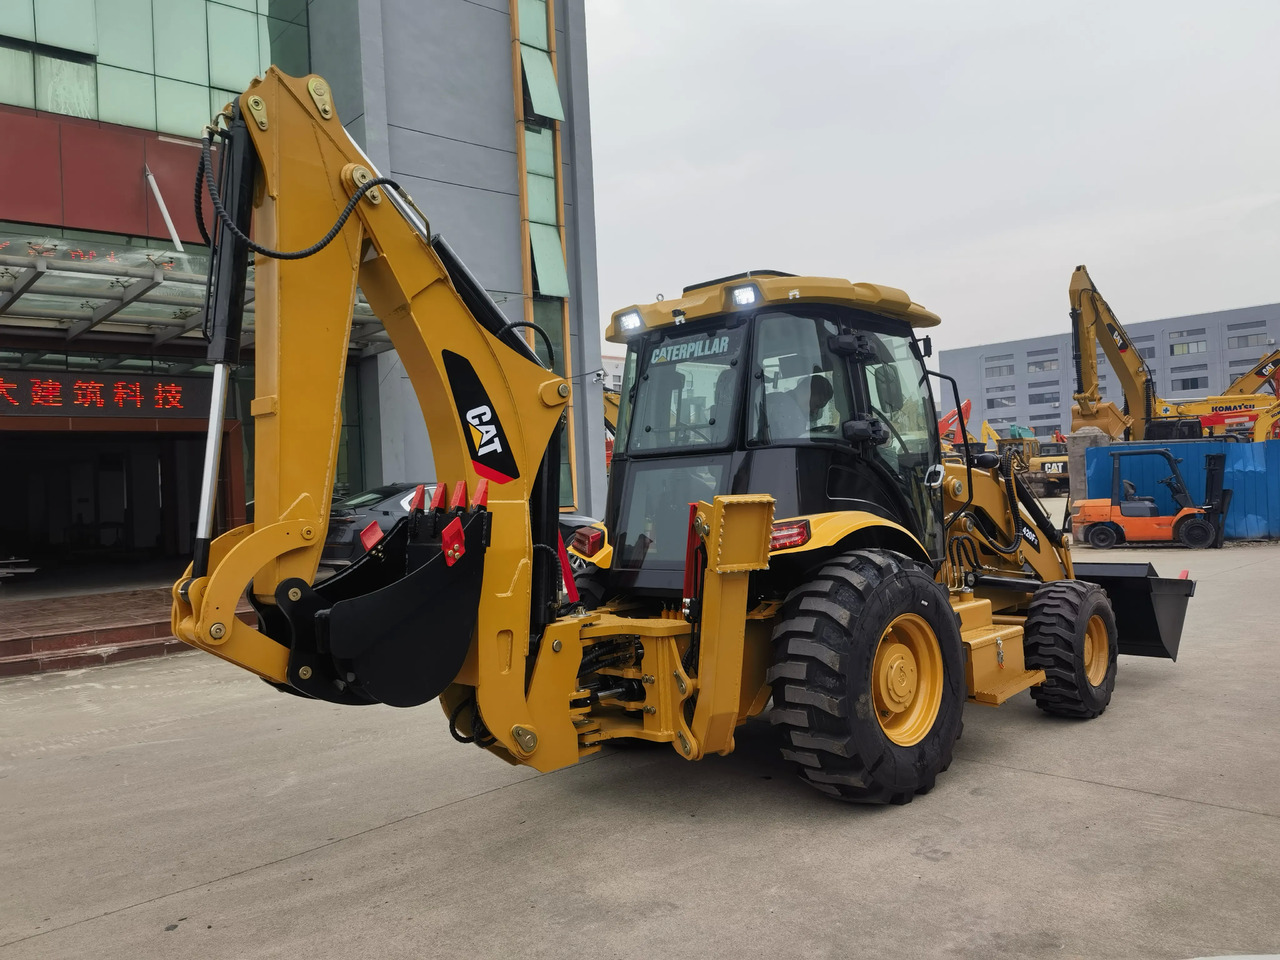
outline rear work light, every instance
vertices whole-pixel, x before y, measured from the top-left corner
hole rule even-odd
[[[571,544],[574,550],[581,555],[589,557],[595,555],[604,545],[604,532],[597,528],[583,527],[574,532]]]
[[[811,536],[809,520],[796,520],[794,521],[782,521],[773,523],[769,550],[774,551],[802,546],[810,540]]]

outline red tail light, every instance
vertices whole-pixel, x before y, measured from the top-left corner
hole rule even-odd
[[[781,521],[773,524],[770,545],[771,551],[786,549],[802,546],[808,542],[811,536],[809,520],[799,520],[797,521]]]
[[[571,544],[574,550],[581,555],[589,557],[595,555],[604,545],[604,532],[597,528],[583,527],[574,532]]]

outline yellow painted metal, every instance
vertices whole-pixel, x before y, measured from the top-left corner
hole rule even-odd
[[[1261,358],[1253,368],[1240,376],[1223,391],[1222,396],[1232,396],[1262,393],[1266,388],[1270,388],[1274,397],[1276,373],[1280,372],[1280,350],[1275,350]]]
[[[238,582],[236,597],[251,580],[257,596],[269,603],[280,580],[295,576],[312,583],[324,538],[341,421],[339,408],[356,280],[390,335],[415,391],[431,439],[438,481],[466,480],[472,490],[480,480],[442,363],[446,350],[468,359],[487,393],[493,418],[502,425],[519,473],[507,483],[491,483],[489,501],[495,538],[485,557],[483,596],[474,644],[480,704],[486,722],[507,750],[518,751],[513,727],[539,730],[539,754],[547,747],[543,718],[531,715],[524,691],[530,599],[530,534],[528,502],[537,466],[570,392],[567,382],[497,340],[467,311],[435,253],[392,203],[374,204],[366,197],[328,248],[296,262],[259,258],[256,265],[255,534],[271,548],[242,561],[229,553],[210,569],[215,584]],[[258,97],[271,121],[266,130],[250,128],[261,169],[254,227],[258,241],[276,249],[304,248],[328,231],[355,188],[352,169],[369,163],[339,124],[324,121],[303,79],[289,78],[272,68],[240,98]],[[176,595],[174,619],[187,641],[211,650],[209,602],[225,603],[222,587],[216,591],[190,590],[194,605]],[[282,647],[253,630],[241,644],[237,627],[235,657],[225,641],[218,654],[258,672]],[[304,521],[320,534],[302,545],[275,535]]]
[[[614,312],[606,333],[606,340],[624,344],[628,339],[618,326],[618,315],[636,312],[642,319],[642,329],[652,329],[717,315],[756,311],[763,304],[825,303],[849,306],[885,316],[908,321],[914,327],[932,327],[941,322],[936,315],[915,303],[901,289],[869,283],[855,283],[844,279],[815,277],[782,277],[759,275],[702,287],[680,298],[632,306]],[[745,284],[755,285],[760,298],[747,306],[734,303],[733,290]]]
[[[706,529],[702,537],[708,558],[702,598],[698,680],[699,694],[691,726],[694,739],[690,760],[708,753],[728,754],[734,748],[733,732],[739,720],[743,682],[749,573],[768,567],[774,502],[772,496],[716,496],[712,504],[698,503],[695,529]]]
[[[1002,547],[1012,543],[1016,529],[1023,530],[1023,538],[1016,552],[1011,555],[1001,553],[990,546],[991,541],[979,525],[965,519],[959,520],[950,527],[951,535],[966,534],[977,546],[980,559],[992,572],[1025,577],[1024,564],[1029,564],[1040,580],[1047,581],[1072,578],[1069,550],[1057,548],[1042,531],[1038,530],[1025,510],[1018,504],[1009,502],[1004,483],[998,476],[997,468],[984,469],[973,467],[973,495],[967,511],[985,513],[999,533],[995,539]],[[964,463],[958,459],[947,459],[944,464],[945,474],[942,486],[944,515],[950,516],[968,501],[968,475]],[[1001,610],[1025,604],[1025,596],[1015,592],[984,590],[984,594],[992,596]],[[939,574],[940,582],[960,586],[958,571],[953,570],[948,556]],[[1035,539],[1027,537],[1028,530]]]
[[[1085,672],[1090,685],[1099,686],[1105,678],[1109,665],[1109,635],[1101,616],[1095,615],[1090,617],[1086,626],[1083,657]]]
[[[1080,391],[1073,395],[1073,431],[1085,426],[1096,426],[1114,438],[1122,437],[1126,428],[1130,429],[1130,439],[1144,439],[1148,423],[1147,411],[1150,404],[1151,419],[1175,419],[1209,417],[1219,421],[1237,414],[1241,424],[1247,424],[1266,410],[1276,398],[1269,395],[1246,393],[1230,396],[1220,395],[1188,400],[1166,400],[1155,394],[1155,381],[1133,341],[1101,295],[1082,264],[1074,269],[1069,288],[1074,335],[1080,357]],[[1120,383],[1130,412],[1126,417],[1113,404],[1100,402],[1098,389],[1096,347],[1102,347]]]
[[[940,708],[944,683],[944,668],[938,640],[930,625],[916,613],[902,614],[892,621],[881,636],[873,660],[871,682],[873,702],[880,727],[889,739],[901,746],[911,746],[923,739],[933,727]]]
[[[991,599],[952,593],[952,606],[961,619],[961,637],[965,652],[966,691],[970,700],[989,705],[999,705],[1014,695],[1045,680],[1043,670],[1026,669],[1023,650],[1025,617],[992,616],[993,604]]]
[[[808,519],[810,526],[810,538],[804,545],[772,551],[772,556],[779,557],[808,552],[816,549],[833,546],[860,532],[874,532],[880,537],[891,536],[893,541],[889,546],[922,561],[928,560],[928,553],[911,532],[897,523],[865,511],[851,510],[808,515],[779,519],[779,523]]]

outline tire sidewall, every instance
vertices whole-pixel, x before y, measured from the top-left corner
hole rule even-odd
[[[1091,527],[1086,532],[1086,539],[1090,546],[1096,549],[1109,549],[1119,542],[1119,538],[1115,530],[1106,523],[1098,523]],[[1095,532],[1097,532],[1102,536],[1110,539],[1104,544],[1096,543],[1094,539]]]
[[[965,685],[962,647],[956,616],[945,593],[932,578],[913,566],[885,579],[874,588],[859,616],[852,621],[848,633],[846,695],[853,709],[848,724],[860,755],[871,756],[887,753],[904,774],[913,767],[936,765],[939,755],[949,762],[950,751],[958,733],[965,697]],[[929,732],[915,744],[905,747],[888,738],[877,717],[872,693],[874,657],[881,637],[892,621],[907,612],[917,614],[931,627],[940,652],[943,671],[942,691],[938,714]],[[901,778],[901,783],[914,782],[915,772]]]

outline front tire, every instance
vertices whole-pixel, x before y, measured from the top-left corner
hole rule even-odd
[[[1033,700],[1040,709],[1055,715],[1092,719],[1104,712],[1112,696],[1117,670],[1118,638],[1114,613],[1105,591],[1096,584],[1073,580],[1047,582],[1034,594],[1024,626],[1024,650],[1026,667],[1045,670],[1046,681],[1030,689]]]
[[[837,556],[788,596],[773,635],[774,663],[768,674],[775,704],[770,720],[782,730],[783,756],[793,763],[799,776],[815,788],[845,801],[905,803],[932,788],[937,775],[950,765],[954,743],[959,736],[965,695],[963,658],[958,621],[945,590],[935,582],[927,568],[896,552],[869,548]]]
[[[1106,523],[1096,523],[1088,528],[1086,532],[1086,538],[1090,546],[1099,549],[1110,549],[1116,545],[1118,538],[1115,529]]]
[[[1176,532],[1176,538],[1185,546],[1192,549],[1204,549],[1212,546],[1216,539],[1216,531],[1211,523],[1205,517],[1196,515],[1188,517],[1180,523]]]

